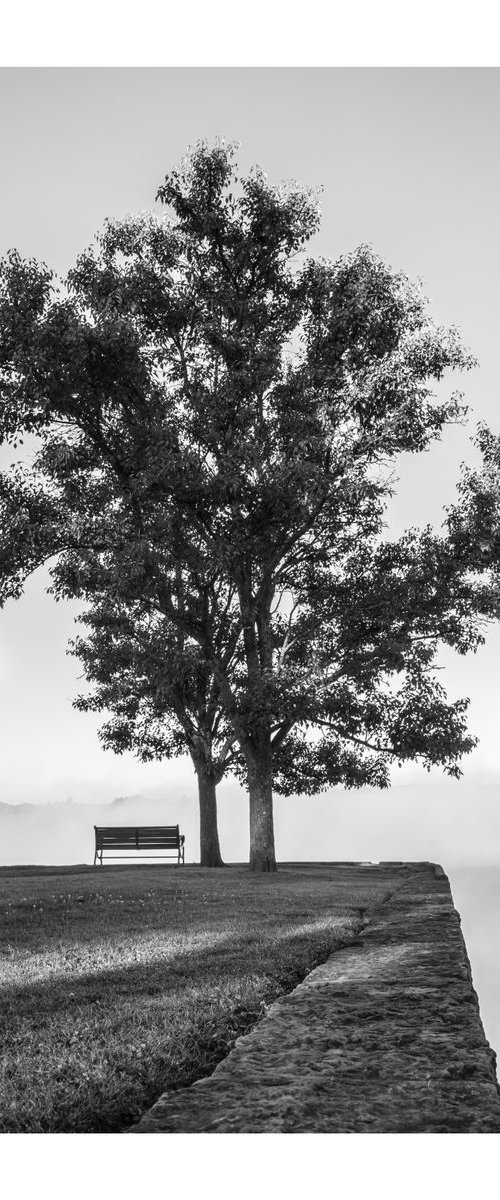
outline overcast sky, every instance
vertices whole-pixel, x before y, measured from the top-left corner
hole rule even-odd
[[[199,137],[239,139],[242,173],[258,161],[273,182],[292,177],[304,185],[323,186],[321,231],[310,251],[333,258],[366,241],[394,267],[422,280],[437,321],[460,326],[464,340],[480,361],[480,369],[447,381],[447,390],[462,389],[471,408],[470,429],[450,429],[434,452],[402,462],[398,494],[390,509],[390,528],[396,533],[409,524],[441,523],[443,505],[453,500],[461,460],[474,458],[469,440],[479,419],[499,430],[496,402],[500,206],[498,141],[500,78],[498,69],[193,69],[4,69],[0,71],[0,255],[13,246],[64,274],[107,218],[150,208],[164,175]],[[76,607],[54,603],[43,591],[48,578],[41,572],[31,580],[21,601],[9,603],[0,615],[0,800],[40,802],[50,800],[107,801],[116,795],[182,788],[195,805],[195,780],[190,761],[142,766],[129,756],[117,758],[100,750],[96,735],[97,719],[71,710],[71,699],[78,691],[78,664],[64,654]],[[362,822],[364,848],[325,857],[384,857],[384,827],[403,858],[419,857],[423,838],[426,857],[445,857],[446,840],[456,861],[466,861],[473,841],[473,861],[500,860],[500,813],[495,788],[500,782],[498,699],[499,630],[494,629],[482,651],[466,660],[446,655],[442,679],[452,696],[471,696],[470,728],[481,737],[479,749],[464,762],[464,779],[452,793],[437,771],[428,775],[412,767],[396,775],[399,786],[391,797],[323,798],[316,814],[335,842],[340,813],[344,847],[355,846]],[[287,830],[283,801],[277,812],[278,856],[297,857],[311,802],[304,799]],[[247,821],[244,804],[239,806],[242,835]],[[434,830],[439,854],[431,854]]]

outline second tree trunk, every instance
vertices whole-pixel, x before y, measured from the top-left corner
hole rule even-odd
[[[272,751],[269,739],[269,744],[261,746],[260,752],[248,762],[248,775],[250,822],[250,856],[249,865],[251,870],[259,872],[276,872],[273,817],[272,774]]]

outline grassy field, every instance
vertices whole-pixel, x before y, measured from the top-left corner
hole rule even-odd
[[[352,940],[363,921],[364,912],[387,895],[379,879],[326,864],[281,867],[276,875],[256,876],[240,865],[217,870],[136,864],[132,866],[0,868],[0,983],[1,1011],[0,1132],[117,1132],[126,1128],[168,1088],[182,1087],[211,1072],[240,1035],[252,1027],[275,998],[292,988],[339,945]]]

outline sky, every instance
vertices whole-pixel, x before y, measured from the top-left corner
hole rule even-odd
[[[494,68],[301,68],[0,69],[0,256],[13,246],[65,275],[79,251],[88,246],[106,218],[150,209],[165,174],[199,138],[239,140],[241,173],[258,162],[273,182],[294,178],[306,186],[322,187],[322,226],[309,250],[333,259],[367,241],[393,267],[421,280],[438,323],[458,326],[480,365],[473,371],[446,381],[445,391],[463,390],[471,410],[469,428],[451,428],[432,452],[399,462],[400,483],[388,515],[388,529],[395,535],[410,524],[441,523],[444,505],[453,501],[461,461],[477,461],[470,440],[479,419],[500,432],[496,404],[500,182],[498,143],[500,72]],[[79,664],[64,652],[75,631],[76,605],[57,604],[45,593],[48,577],[42,570],[29,581],[22,600],[8,603],[0,615],[0,802],[105,804],[120,795],[165,796],[166,805],[182,797],[196,858],[196,785],[190,760],[140,765],[129,755],[118,758],[100,748],[96,734],[99,718],[73,710],[70,702],[80,689]],[[430,858],[458,864],[500,862],[500,751],[498,743],[498,673],[500,631],[494,627],[476,657],[442,656],[442,677],[451,697],[471,696],[470,727],[480,738],[479,748],[463,762],[464,778],[458,784],[411,766],[395,774],[396,788],[385,794],[333,792],[319,798],[276,802],[277,858]],[[247,815],[242,790],[229,780],[221,793],[220,841],[226,861],[247,857]]]

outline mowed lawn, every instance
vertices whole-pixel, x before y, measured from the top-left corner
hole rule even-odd
[[[130,866],[0,868],[1,1069],[0,1074],[0,1131],[5,1132],[117,1132],[127,1128],[168,1088],[183,1087],[211,1072],[240,1036],[251,1028],[275,998],[294,987],[316,965],[360,930],[365,913],[388,895],[387,878],[359,870],[320,864],[281,867],[275,876],[252,875],[244,865],[211,870],[188,866],[134,864]]]

